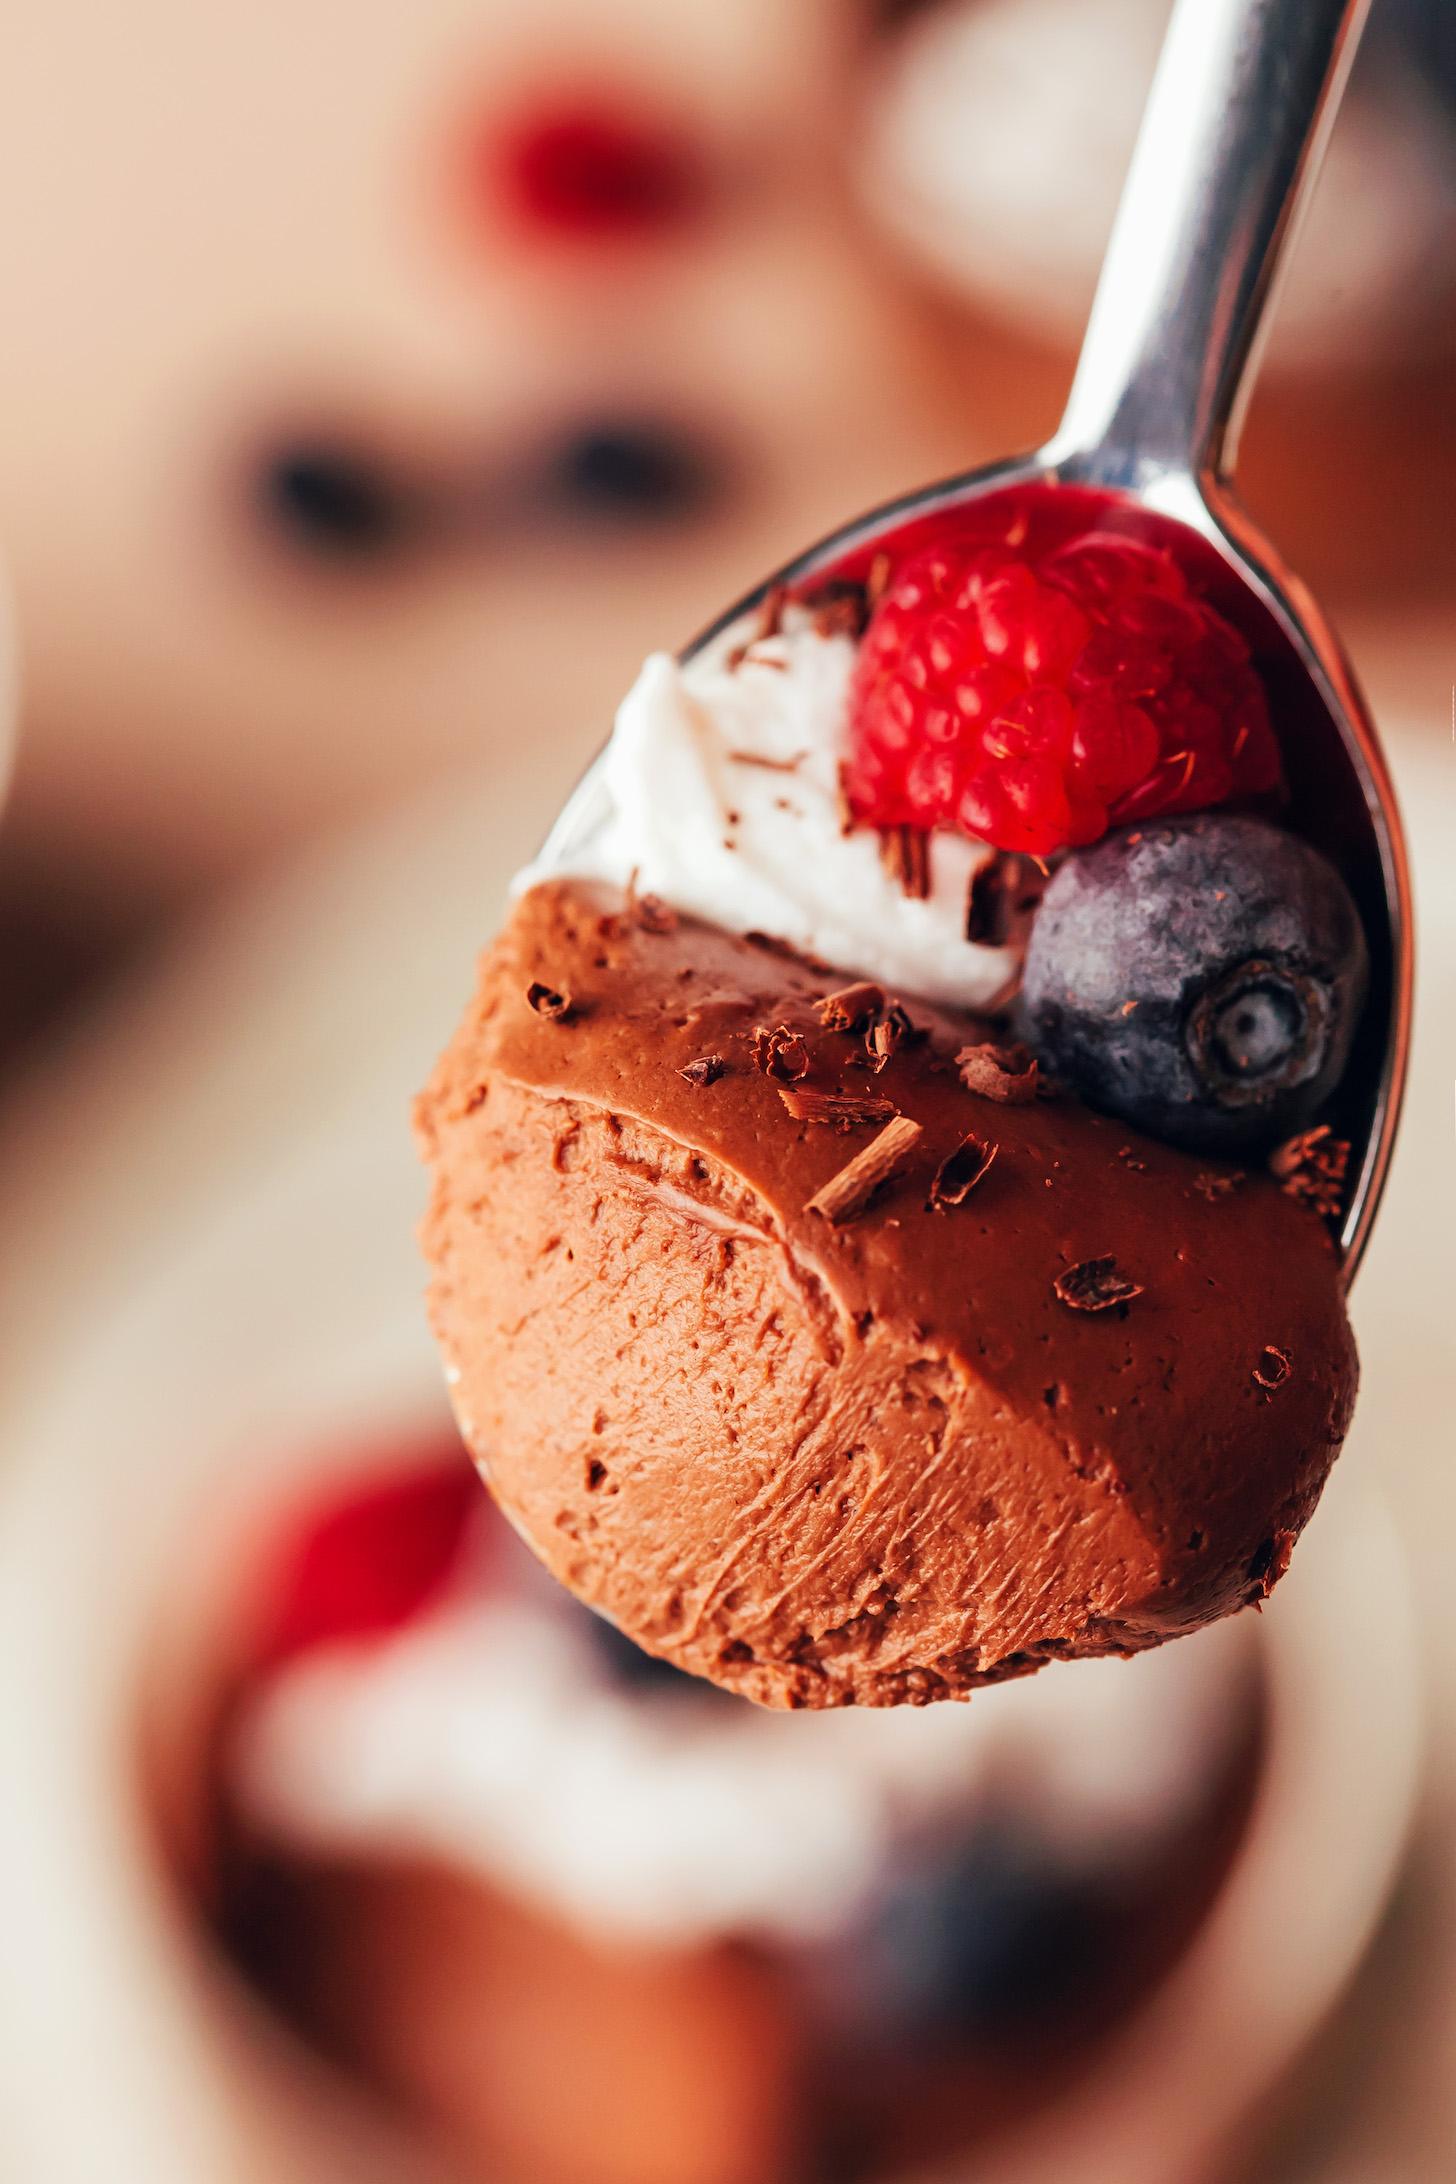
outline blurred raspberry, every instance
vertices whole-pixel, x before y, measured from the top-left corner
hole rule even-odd
[[[1194,595],[1168,552],[1093,529],[1036,558],[1003,545],[941,543],[917,552],[897,569],[865,632],[852,686],[849,755],[843,780],[852,813],[864,825],[957,829],[1004,849],[1038,856],[1096,841],[1113,825],[1265,796],[1281,784],[1280,762],[1262,689],[1242,637],[1215,609]]]
[[[437,1603],[456,1572],[473,1515],[483,1506],[483,1489],[463,1451],[457,1459],[389,1476],[314,1513],[290,1544],[272,1580],[260,1655],[270,1665],[325,1643],[383,1636],[399,1629]]]
[[[667,122],[596,98],[548,105],[518,118],[491,163],[504,184],[508,202],[524,225],[576,241],[630,239],[676,225],[699,209],[706,194],[706,174],[695,147],[686,134]]]

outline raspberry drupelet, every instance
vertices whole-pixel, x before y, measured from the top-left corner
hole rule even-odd
[[[1039,556],[1008,544],[940,542],[916,552],[896,570],[865,632],[852,686],[844,786],[851,813],[864,825],[958,830],[1003,849],[1041,856],[1097,841],[1110,827],[1235,802],[1260,803],[1281,787],[1281,767],[1264,693],[1242,636],[1209,603],[1195,595],[1170,553],[1094,528]]]

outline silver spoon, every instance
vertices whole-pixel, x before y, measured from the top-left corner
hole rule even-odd
[[[1379,741],[1345,656],[1318,607],[1237,502],[1231,485],[1237,442],[1276,271],[1324,146],[1369,0],[1177,0],[1110,241],[1066,412],[1052,440],[1037,450],[907,495],[853,521],[775,572],[686,648],[688,660],[777,586],[793,587],[846,563],[863,563],[912,520],[961,508],[1011,487],[1083,488],[1108,495],[1134,528],[1177,539],[1215,575],[1223,608],[1255,627],[1301,829],[1337,862],[1362,911],[1372,964],[1371,993],[1338,1103],[1338,1128],[1351,1142],[1351,1189],[1341,1235],[1347,1285],[1369,1237],[1396,1134],[1409,1046],[1412,977],[1409,878],[1400,821]],[[608,805],[599,759],[569,799],[544,848],[540,865],[567,864],[604,821]]]

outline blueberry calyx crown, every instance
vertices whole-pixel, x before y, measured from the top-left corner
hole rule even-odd
[[[1209,1097],[1225,1108],[1256,1104],[1277,1091],[1293,1090],[1316,1076],[1329,1039],[1331,1005],[1328,987],[1293,965],[1255,957],[1226,971],[1197,1001],[1187,1016],[1186,1042],[1191,1062]]]

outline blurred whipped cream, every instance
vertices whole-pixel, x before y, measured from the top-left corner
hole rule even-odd
[[[731,626],[685,667],[663,653],[651,656],[624,702],[599,770],[584,789],[589,818],[575,800],[518,888],[552,876],[631,882],[681,911],[733,932],[761,931],[841,971],[874,978],[889,989],[954,1006],[983,1009],[1007,983],[1014,965],[1011,950],[968,943],[965,932],[970,879],[992,853],[986,846],[948,833],[930,837],[930,894],[914,900],[885,868],[874,829],[843,829],[838,775],[855,644],[844,634],[820,635],[803,609],[790,608],[778,634],[747,644],[744,625]]]
[[[286,1664],[242,1716],[231,1787],[247,1819],[275,1840],[311,1857],[431,1857],[465,1870],[605,1939],[681,1946],[739,1933],[790,1945],[828,1942],[871,1906],[895,1859],[1011,1797],[1048,1857],[1072,1871],[1122,1870],[1199,1803],[1239,1727],[1252,1649],[1249,1630],[1232,1622],[1132,1659],[1060,1663],[1032,1679],[979,1693],[969,1705],[773,1714],[687,1683],[670,1688],[625,1685],[606,1662],[589,1618],[522,1557],[511,1556],[509,1575],[493,1562],[490,1578],[383,1644],[330,1646]]]

